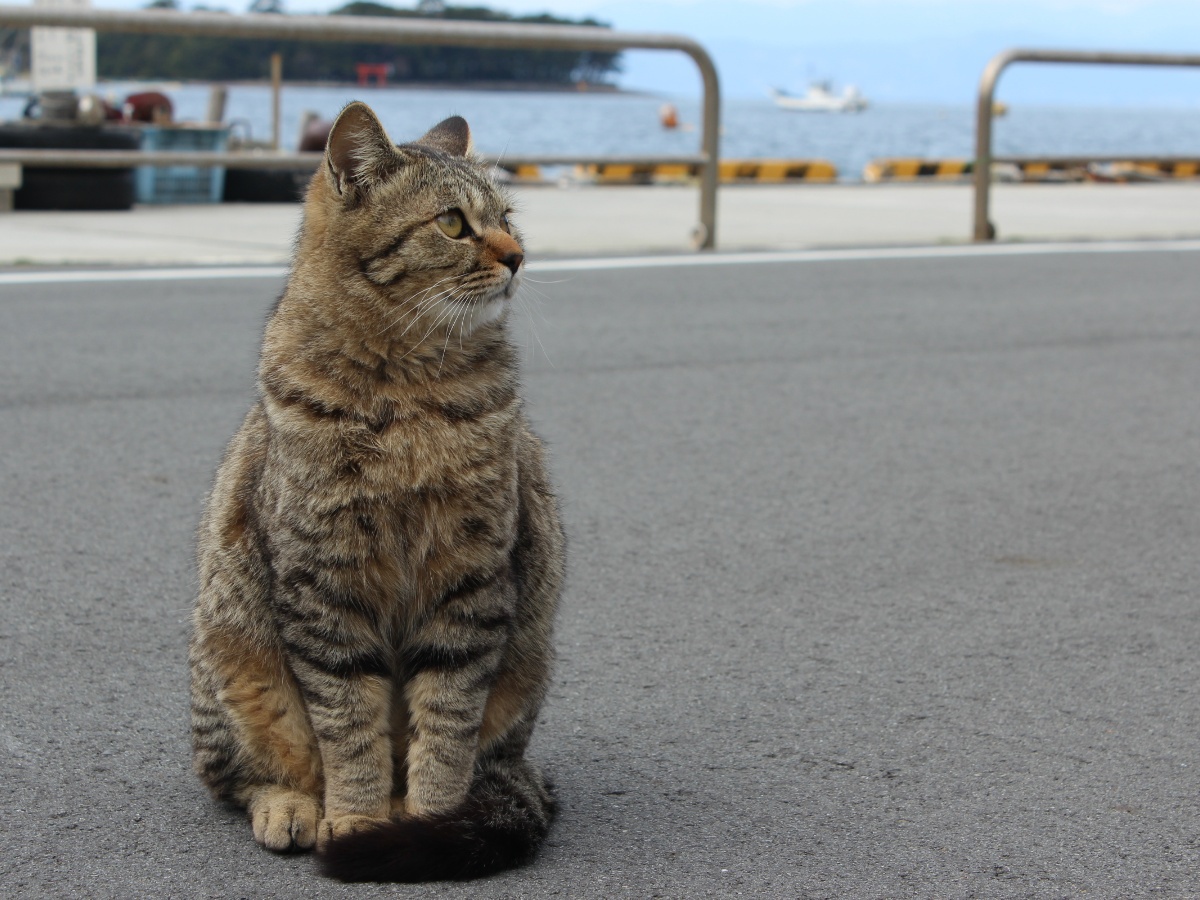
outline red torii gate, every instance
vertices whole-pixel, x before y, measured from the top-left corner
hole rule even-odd
[[[370,86],[373,79],[376,86],[382,87],[386,85],[388,76],[392,70],[392,66],[387,64],[356,63],[357,85],[363,87]]]

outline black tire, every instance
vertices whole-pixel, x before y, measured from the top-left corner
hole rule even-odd
[[[24,167],[22,176],[23,186],[14,192],[14,208],[25,210],[123,210],[132,208],[135,195],[134,168],[98,169]],[[20,149],[92,149],[137,150],[140,146],[140,135],[131,128],[37,123],[21,125],[0,124],[0,147]]]
[[[273,170],[262,170],[226,168],[223,195],[223,202],[281,203],[302,201],[310,177],[309,173]]]
[[[78,169],[28,168],[23,171],[22,187],[14,192],[14,208],[20,210],[129,210],[133,206],[135,194],[134,170],[130,169]]]
[[[119,126],[67,124],[33,122],[26,124],[0,123],[0,147],[28,149],[91,149],[136,150],[140,148],[141,142],[140,133],[133,128]]]

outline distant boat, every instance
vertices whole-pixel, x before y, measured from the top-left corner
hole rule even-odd
[[[855,86],[851,85],[844,88],[841,94],[833,94],[829,82],[814,82],[809,87],[805,94],[801,96],[792,95],[781,89],[772,89],[771,94],[777,106],[786,110],[810,112],[859,112],[867,108],[868,102]]]

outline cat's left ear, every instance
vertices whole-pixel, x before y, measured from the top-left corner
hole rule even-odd
[[[341,197],[350,199],[369,189],[397,168],[400,157],[376,116],[366,104],[356,101],[346,106],[335,121],[330,131],[326,151],[326,166],[334,188]]]
[[[427,147],[438,150],[449,155],[462,157],[469,156],[474,150],[468,123],[461,116],[454,116],[444,120],[435,126],[415,143]]]

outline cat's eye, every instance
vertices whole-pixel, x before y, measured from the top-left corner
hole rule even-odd
[[[510,224],[507,213],[501,216],[501,225],[504,231],[511,233],[511,229]]]
[[[456,208],[445,212],[438,216],[435,221],[444,234],[451,238],[456,239],[470,235],[471,231],[461,211]]]

